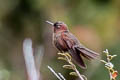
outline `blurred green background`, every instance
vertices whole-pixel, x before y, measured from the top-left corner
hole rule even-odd
[[[48,65],[52,67],[56,72],[59,72],[63,74],[67,80],[77,80],[77,77],[71,76],[68,75],[70,71],[62,68],[62,65],[65,64],[64,61],[57,60],[58,54],[57,56],[57,51],[52,44],[52,33],[53,31],[51,26],[45,23],[46,20],[53,21],[51,22],[61,21],[65,22],[69,27],[70,30],[84,45],[93,50],[100,53],[102,59],[105,59],[105,55],[101,52],[107,48],[111,54],[115,54],[118,55],[113,61],[116,70],[117,69],[119,73],[120,71],[120,0],[0,0],[0,80],[27,80],[27,76],[25,66],[22,47],[23,45],[23,40],[26,38],[31,38],[33,41],[34,54],[35,56],[40,54],[39,51],[42,46],[42,50],[43,49],[41,53],[43,55],[40,67],[40,71],[42,79],[43,80],[57,80],[55,76],[49,71],[47,67]],[[87,70],[81,70],[79,67],[79,71],[83,74],[89,79],[87,80],[109,80],[109,74],[104,65],[98,61],[91,61],[93,62],[85,61],[88,66]],[[120,76],[116,79],[119,80]]]

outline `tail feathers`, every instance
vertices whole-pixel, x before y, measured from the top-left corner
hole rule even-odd
[[[84,63],[82,58],[79,54],[79,53],[74,50],[70,50],[69,52],[71,55],[73,59],[78,65],[80,67],[84,69],[86,69],[86,67],[85,63]]]
[[[92,59],[96,59],[97,58],[99,54],[93,51],[88,49],[89,48],[77,48],[81,54],[81,55],[90,60]]]

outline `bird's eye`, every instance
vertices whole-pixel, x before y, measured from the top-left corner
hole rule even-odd
[[[60,24],[59,26],[56,27],[60,28]]]

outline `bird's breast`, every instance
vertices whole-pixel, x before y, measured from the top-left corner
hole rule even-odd
[[[63,40],[62,37],[61,33],[57,34],[53,34],[53,42],[56,48],[60,50],[61,51],[67,51],[67,46]]]

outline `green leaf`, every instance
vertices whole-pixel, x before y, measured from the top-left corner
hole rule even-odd
[[[74,68],[70,65],[63,65],[63,68],[69,69],[73,69]]]
[[[66,58],[62,57],[58,57],[58,59],[63,60],[67,61],[66,60]]]
[[[102,62],[106,64],[107,62],[104,60],[99,60]]]
[[[79,75],[75,72],[70,72],[69,74],[74,76],[78,76]]]

